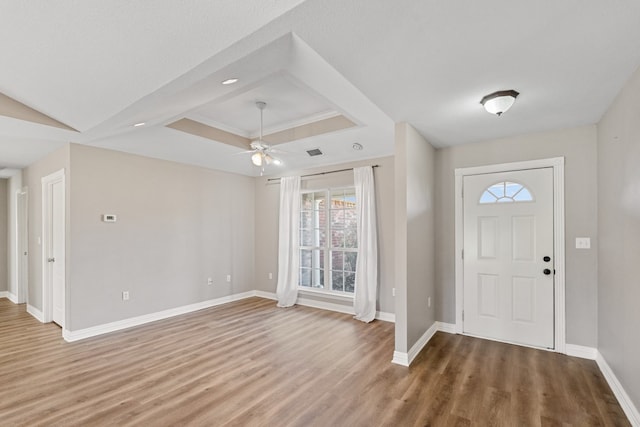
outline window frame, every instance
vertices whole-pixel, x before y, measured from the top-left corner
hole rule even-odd
[[[302,271],[309,267],[303,267],[301,259],[299,270],[298,291],[349,299],[353,299],[355,293],[342,290],[333,290],[333,271],[350,272],[344,269],[344,260],[342,270],[333,270],[332,251],[339,251],[343,253],[355,253],[357,262],[358,245],[356,232],[356,247],[351,248],[343,247],[333,247],[332,230],[344,230],[341,228],[333,228],[331,225],[331,211],[336,209],[331,209],[331,195],[337,191],[349,191],[355,194],[355,186],[351,185],[341,186],[315,189],[306,189],[300,191],[300,212],[301,218],[299,230],[300,230],[299,255],[302,260],[302,250],[323,251],[323,265],[318,269],[322,269],[324,275],[323,287],[313,287],[314,276],[313,263],[311,269],[311,286],[304,286],[300,284],[302,279]],[[324,228],[325,242],[325,247],[317,245],[314,240],[311,245],[302,245],[303,231],[309,228],[304,228],[302,216],[304,212],[315,212],[319,209],[304,209],[303,205],[303,201],[305,194],[324,193],[326,202],[324,208],[326,223]],[[355,289],[355,264],[353,267],[354,283]],[[320,229],[312,226],[311,230]],[[343,289],[344,287],[344,275],[343,277]],[[316,215],[312,215],[313,220]]]

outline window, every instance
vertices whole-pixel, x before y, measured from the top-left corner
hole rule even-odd
[[[505,203],[518,202],[526,202],[533,201],[533,197],[530,191],[526,187],[521,184],[513,182],[500,182],[492,185],[484,191],[479,201],[480,204]]]
[[[354,290],[357,253],[357,233],[355,188],[342,188],[302,192],[301,198],[300,245],[300,270],[299,287],[330,293],[338,293],[353,294]]]

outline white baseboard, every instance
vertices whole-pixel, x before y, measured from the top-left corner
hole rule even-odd
[[[232,295],[184,306],[179,307],[122,320],[73,331],[65,329],[63,331],[63,337],[66,341],[71,342],[125,329],[176,316],[251,297],[259,297],[272,300],[277,300],[275,293],[255,290]],[[301,305],[306,306],[354,315],[353,307],[327,302],[319,301],[303,297],[299,297],[297,303]],[[376,319],[384,321],[395,322],[395,316],[393,313],[377,312]],[[42,323],[43,320],[42,313],[38,310],[31,306],[27,306],[27,311]]]
[[[596,362],[626,415],[633,427],[640,427],[640,413],[633,403],[631,399],[628,395],[612,370],[601,353],[597,350]]]
[[[255,296],[266,299],[268,299],[276,301],[278,299],[277,298],[275,293],[257,290],[255,292]]]
[[[39,322],[44,323],[44,319],[43,314],[41,311],[34,307],[28,304],[27,305],[27,313],[28,313],[38,320]]]
[[[9,291],[7,291],[7,297],[12,303],[17,304],[19,303],[17,295],[16,295]]]
[[[409,366],[420,352],[426,345],[433,336],[438,330],[438,322],[434,322],[431,327],[427,330],[409,350],[408,353],[398,352],[400,351],[395,351],[393,356],[392,363],[398,364],[404,366]]]
[[[403,366],[408,367],[410,363],[409,362],[408,353],[396,351],[394,351],[393,356],[392,363]]]
[[[324,301],[320,301],[304,297],[298,296],[296,304],[309,307],[327,310],[337,312],[354,315],[353,307]]]
[[[376,318],[377,320],[395,323],[395,313],[391,313],[378,311],[376,313]]]
[[[451,334],[456,334],[456,325],[454,324],[442,322],[436,322],[437,327],[438,331],[439,331]]]
[[[73,331],[63,330],[63,337],[66,341],[71,342],[128,328],[192,312],[235,301],[255,296],[255,291],[251,291],[243,293],[236,294],[193,304],[174,308],[158,312],[122,320],[92,327]]]
[[[304,296],[298,296],[296,304],[304,306],[338,312],[353,315],[355,314],[352,305],[345,305],[312,299]],[[375,318],[381,321],[385,321],[395,323],[395,313],[382,312],[378,311]],[[273,300],[277,300],[276,294],[274,293],[262,291],[255,291],[255,296]]]
[[[565,344],[565,354],[569,356],[577,357],[592,360],[596,360],[598,352],[596,348],[572,344]]]
[[[6,291],[0,291],[0,298],[8,298],[8,294],[10,294]]]
[[[456,333],[456,325],[442,322],[435,322],[411,348],[407,353],[396,351],[394,351],[392,363],[408,367],[419,353],[426,345],[437,331],[454,334]]]

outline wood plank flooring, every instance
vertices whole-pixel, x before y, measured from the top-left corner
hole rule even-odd
[[[386,426],[625,426],[630,424],[594,362],[541,351],[457,335],[437,333],[410,368],[390,364],[394,347],[394,324],[376,321],[366,325],[346,315],[304,307],[277,309],[273,301],[253,298],[74,343],[63,342],[60,329],[52,324],[42,325],[7,299],[0,299],[0,426]]]

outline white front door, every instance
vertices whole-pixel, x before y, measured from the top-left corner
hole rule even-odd
[[[463,180],[464,274],[463,332],[467,334],[520,344],[545,348],[554,348],[554,342],[553,173],[552,167],[528,170],[464,176]]]

